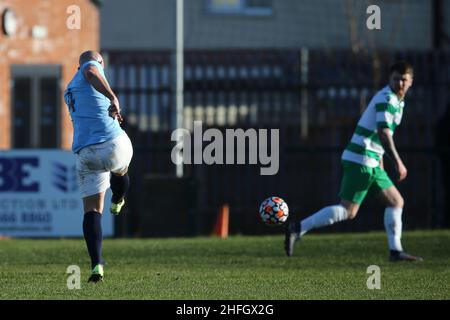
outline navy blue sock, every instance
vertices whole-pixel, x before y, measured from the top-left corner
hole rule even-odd
[[[119,203],[125,196],[130,184],[128,174],[126,174],[122,176],[117,176],[113,174],[111,174],[110,182],[111,188],[113,194],[112,197],[112,202],[115,203]]]
[[[91,211],[84,214],[83,227],[83,231],[89,254],[91,258],[91,264],[93,269],[97,264],[103,264],[102,255],[102,237],[101,214],[95,211]]]

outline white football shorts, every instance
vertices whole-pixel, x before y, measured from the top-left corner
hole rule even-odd
[[[81,149],[76,155],[76,166],[80,190],[82,198],[94,195],[106,191],[110,186],[110,172],[122,174],[126,173],[132,158],[133,152],[132,144],[127,134],[124,132],[114,139],[98,144],[88,146]]]

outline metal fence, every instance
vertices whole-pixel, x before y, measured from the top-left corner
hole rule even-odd
[[[194,220],[187,229],[186,234],[207,234],[212,228],[217,211],[224,202],[230,204],[230,232],[235,233],[255,234],[279,232],[279,229],[268,229],[258,221],[257,210],[260,202],[267,196],[278,195],[286,199],[293,214],[303,217],[324,206],[338,201],[337,195],[341,176],[340,153],[350,138],[359,117],[374,93],[385,85],[389,64],[400,57],[411,61],[415,68],[415,83],[407,97],[405,114],[401,126],[396,132],[396,141],[409,169],[409,178],[398,187],[406,199],[405,228],[427,228],[439,226],[442,212],[441,176],[439,163],[434,151],[434,125],[443,111],[448,100],[449,74],[447,64],[450,55],[442,52],[379,52],[355,55],[348,51],[266,50],[213,50],[209,51],[186,51],[185,61],[184,128],[191,129],[194,120],[202,121],[206,129],[212,127],[222,130],[229,128],[276,128],[280,130],[280,170],[276,176],[260,176],[258,165],[185,165],[186,176],[195,182],[195,210],[189,214]],[[129,207],[129,220],[121,222],[120,233],[124,235],[140,235],[140,223],[143,210],[140,199],[149,195],[141,193],[144,178],[174,177],[175,169],[170,157],[173,144],[170,140],[172,118],[174,110],[172,98],[172,72],[170,52],[130,52],[110,51],[109,56],[108,78],[126,111],[126,128],[136,149],[132,169],[134,188],[130,196],[133,200]],[[374,200],[367,199],[357,220],[332,227],[337,230],[369,230],[382,228],[383,210]],[[182,197],[173,201],[188,201]]]

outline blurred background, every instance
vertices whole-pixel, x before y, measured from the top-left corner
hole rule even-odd
[[[374,93],[386,85],[389,65],[397,59],[407,59],[415,67],[415,83],[406,98],[406,107],[401,126],[396,131],[395,141],[409,171],[407,180],[397,186],[405,199],[404,228],[408,230],[449,227],[450,208],[445,202],[449,192],[449,130],[447,125],[450,82],[449,69],[450,2],[442,0],[380,0],[376,2],[361,0],[119,0],[0,0],[1,29],[0,38],[0,158],[18,150],[70,149],[72,141],[72,124],[61,94],[77,70],[79,53],[91,49],[101,51],[106,61],[106,75],[122,106],[125,119],[123,126],[133,142],[135,152],[130,171],[132,184],[124,214],[114,221],[113,235],[127,237],[152,237],[210,235],[223,205],[229,205],[229,233],[234,234],[266,234],[282,232],[281,228],[268,228],[258,219],[259,202],[275,194],[286,200],[293,216],[304,217],[327,205],[337,202],[341,175],[340,154],[352,135],[358,120]],[[276,176],[260,176],[260,165],[185,165],[181,177],[170,159],[173,144],[169,137],[179,122],[184,128],[191,129],[195,120],[203,121],[203,128],[280,129],[280,169]],[[367,198],[356,220],[331,227],[323,231],[362,231],[383,229],[383,208],[373,199]],[[177,21],[181,22],[184,65],[182,74],[176,72],[176,49]],[[381,29],[369,30],[365,24],[370,16],[366,11],[372,3],[380,7]],[[177,75],[182,75],[184,82],[182,117],[176,117],[176,93]],[[7,222],[12,206],[0,201],[0,224]],[[8,169],[3,161],[1,183],[5,184]],[[15,190],[3,188],[1,192],[12,200]],[[183,3],[182,20],[176,14],[177,3]],[[387,169],[393,178],[394,171],[388,165]]]

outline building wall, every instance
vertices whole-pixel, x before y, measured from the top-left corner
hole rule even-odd
[[[62,92],[78,68],[78,57],[81,52],[89,49],[98,50],[99,46],[99,10],[90,0],[43,0],[39,1],[21,0],[1,0],[0,5],[0,13],[6,8],[11,8],[17,17],[18,27],[16,34],[10,37],[0,31],[0,149],[10,148],[11,144],[10,137],[11,125],[10,94],[11,90],[10,81],[10,67],[14,64],[54,64],[61,65],[61,112],[62,116],[61,127],[61,148],[70,148],[72,141],[72,126],[69,114],[62,98]],[[77,30],[69,30],[65,24],[70,14],[66,12],[70,5],[79,5],[81,12],[81,28]],[[35,39],[32,35],[32,28],[36,25],[46,26],[48,33],[47,37],[43,39]]]
[[[382,30],[369,31],[366,27],[367,14],[366,9],[373,1],[364,0],[273,0],[274,7],[273,14],[269,16],[216,15],[207,12],[205,0],[185,0],[185,45],[187,49],[250,48],[295,48],[299,47],[320,48],[352,48],[356,50],[363,48],[426,49],[432,47],[432,2],[420,0],[380,0],[375,3],[381,8]],[[174,1],[160,0],[109,0],[103,2],[101,10],[102,23],[101,32],[101,48],[106,49],[170,49],[173,45],[174,27]]]
[[[108,0],[103,2],[100,9],[101,17],[101,49],[118,49],[122,50],[139,48],[140,49],[155,49],[168,48],[172,47],[174,32],[174,0]]]

